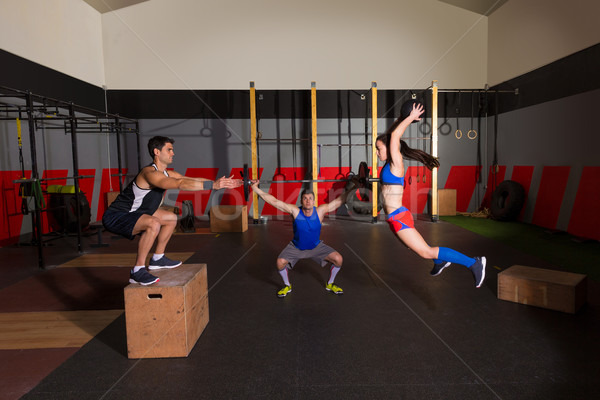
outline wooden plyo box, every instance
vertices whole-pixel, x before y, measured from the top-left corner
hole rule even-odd
[[[225,205],[219,205],[217,206],[212,206],[210,210],[210,228],[211,232],[245,232],[248,228],[248,222],[247,207],[245,206]]]
[[[187,357],[209,321],[207,273],[206,264],[185,264],[177,268],[151,272],[161,279],[158,283],[147,286],[136,284],[131,284],[124,288],[128,358],[152,358]]]
[[[438,189],[438,216],[456,216],[456,211],[457,193],[456,189]],[[428,198],[428,209],[430,214],[432,214],[432,196],[431,191],[429,191]]]
[[[438,192],[439,212],[438,216],[456,216],[456,211],[457,193],[456,189],[439,189]]]
[[[574,313],[587,301],[587,275],[515,265],[498,274],[498,298],[504,300],[570,313]]]

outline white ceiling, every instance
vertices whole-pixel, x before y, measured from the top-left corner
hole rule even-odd
[[[437,0],[445,3],[461,8],[483,15],[488,16],[490,15],[505,3],[509,0]]]
[[[437,0],[445,3],[461,8],[486,16],[490,15],[501,6],[509,0]],[[144,2],[149,0],[83,0],[101,13],[104,13]]]
[[[144,2],[149,0],[83,0],[87,3],[101,13],[104,13],[123,8],[140,3]]]

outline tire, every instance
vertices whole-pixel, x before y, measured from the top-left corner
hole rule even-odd
[[[491,205],[490,210],[492,218],[499,221],[513,221],[518,217],[523,207],[525,200],[525,191],[522,185],[517,182],[509,180],[505,180],[498,185],[492,194]]]
[[[74,194],[68,194],[52,193],[50,197],[50,207],[54,220],[50,223],[54,231],[73,233],[77,232],[77,196]],[[89,203],[84,193],[80,193],[79,199],[80,215],[80,226],[82,230],[88,227],[91,219],[91,212]]]
[[[77,197],[73,193],[70,198],[67,198],[68,203],[64,204],[67,206],[67,231],[71,233],[77,232]],[[90,206],[84,194],[80,193],[79,197],[80,217],[80,227],[82,230],[88,227],[91,219],[91,213]]]
[[[180,226],[180,230],[183,232],[195,232],[195,217],[193,208],[193,204],[190,200],[186,200],[182,202],[182,212],[181,217],[179,222]]]
[[[367,187],[357,189],[357,190],[349,194],[346,201],[346,205],[349,211],[357,214],[372,215],[372,203],[371,199],[372,189],[372,185],[368,185]],[[381,194],[380,185],[378,185],[378,198],[377,211],[379,212],[383,206],[382,201]],[[364,199],[368,199],[368,201],[364,201]]]

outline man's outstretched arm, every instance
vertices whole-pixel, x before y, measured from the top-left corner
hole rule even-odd
[[[295,218],[299,212],[299,208],[295,205],[286,203],[265,192],[258,187],[258,181],[253,182],[251,186],[253,191],[267,203],[276,208],[284,212],[291,214]]]
[[[143,178],[152,185],[164,189],[177,189],[189,191],[207,190],[212,189],[235,188],[243,185],[243,181],[240,179],[233,179],[233,176],[228,178],[224,177],[220,178],[213,182],[213,181],[203,178],[195,178],[187,177],[175,171],[169,171],[170,176],[168,178],[162,173],[158,171],[148,171],[143,174]]]
[[[320,205],[317,208],[318,213],[323,216],[328,213],[334,211],[344,204],[345,204],[348,196],[352,192],[357,189],[358,185],[357,180],[353,179],[347,189],[341,194],[333,200],[331,202]]]

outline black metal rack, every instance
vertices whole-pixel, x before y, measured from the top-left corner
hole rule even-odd
[[[141,169],[140,148],[140,134],[138,121],[113,114],[77,105],[73,103],[31,93],[31,92],[0,86],[0,120],[23,120],[28,122],[31,162],[31,178],[12,181],[18,184],[33,183],[35,184],[47,179],[40,179],[38,167],[35,132],[43,121],[44,130],[62,130],[71,137],[73,176],[64,178],[73,180],[76,199],[77,234],[78,252],[83,253],[82,241],[79,179],[86,178],[79,175],[79,166],[77,140],[77,133],[115,133],[117,142],[118,173],[110,176],[119,176],[119,190],[123,190],[122,178],[123,174],[121,155],[121,134],[136,134],[136,140],[138,169]],[[42,208],[36,206],[32,213],[32,238],[38,249],[38,263],[40,268],[44,268],[41,217]],[[21,168],[24,174],[24,167],[22,163]]]

